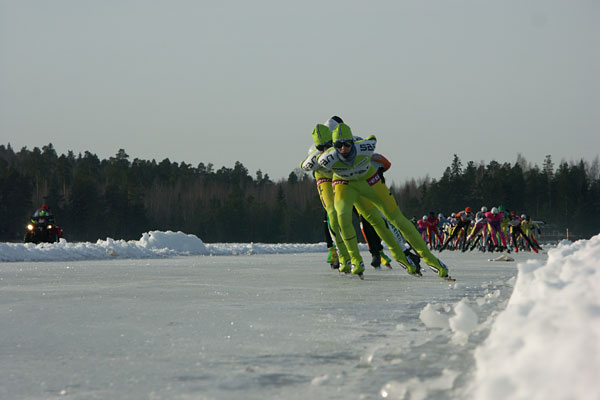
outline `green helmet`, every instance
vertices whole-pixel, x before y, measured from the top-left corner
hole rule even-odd
[[[351,130],[349,126],[343,123],[341,123],[334,129],[333,134],[333,142],[335,143],[336,141],[343,140],[353,140],[353,135]]]
[[[332,138],[332,133],[326,125],[321,124],[317,124],[312,132],[312,136],[315,146],[319,146],[328,143],[326,142],[331,142]]]

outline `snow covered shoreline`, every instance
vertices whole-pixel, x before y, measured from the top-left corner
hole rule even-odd
[[[200,255],[210,256],[268,254],[287,254],[321,252],[327,250],[325,242],[317,243],[217,243],[207,244],[195,235],[181,232],[163,231],[151,231],[143,234],[139,240],[116,240],[111,238],[99,239],[94,243],[90,242],[69,242],[63,239],[58,243],[42,243],[37,245],[32,243],[0,243],[0,262],[73,261],[120,259],[142,259]],[[366,244],[358,244],[361,250],[367,250]]]
[[[58,243],[45,243],[37,245],[30,243],[0,243],[0,262],[43,261],[68,261],[99,260],[115,258],[126,259],[155,258],[197,255],[236,255],[300,253],[326,251],[326,243],[306,244],[276,244],[254,243],[226,243],[206,244],[195,235],[169,231],[152,231],[143,234],[140,240],[125,241],[108,238],[104,240],[99,239],[96,243],[86,242],[77,242],[73,243],[62,240]]]

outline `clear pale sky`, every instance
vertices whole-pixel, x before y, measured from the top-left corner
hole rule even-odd
[[[9,143],[17,150],[53,143],[58,153],[91,151],[103,159],[113,156],[123,147],[131,158],[182,161],[193,165],[213,163],[216,169],[242,161],[253,177],[258,168],[274,179],[286,178],[306,155],[313,126],[337,113],[350,125],[357,136],[377,135],[379,151],[393,162],[387,177],[398,184],[409,178],[440,177],[456,153],[463,161],[516,162],[518,152],[533,164],[541,166],[547,153],[556,162],[584,159],[591,162],[600,152],[600,2],[593,0],[504,0],[286,1],[278,0],[232,1],[174,0],[132,1],[0,0],[0,145]]]

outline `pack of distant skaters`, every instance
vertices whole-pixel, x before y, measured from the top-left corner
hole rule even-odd
[[[514,211],[508,211],[501,205],[488,210],[484,205],[479,212],[474,213],[470,207],[452,214],[447,218],[441,213],[431,212],[420,219],[412,218],[413,223],[421,234],[423,240],[427,242],[430,248],[441,251],[448,250],[472,251],[476,249],[483,252],[504,251],[508,252],[529,251],[537,252],[542,249],[538,241],[541,230],[538,222],[533,220],[531,216],[523,214],[519,215]]]

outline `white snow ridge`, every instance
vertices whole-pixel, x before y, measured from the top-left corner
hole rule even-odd
[[[58,243],[44,243],[36,245],[32,243],[23,244],[19,243],[0,243],[0,262],[41,261],[64,261],[97,260],[108,259],[117,257],[124,259],[155,258],[196,255],[239,255],[296,253],[320,251],[326,250],[326,244],[274,244],[248,243],[206,244],[195,235],[169,231],[151,231],[143,234],[140,240],[134,240],[128,241],[109,238],[105,240],[98,239],[96,243],[86,242],[79,242],[71,243],[63,239]]]
[[[532,260],[520,265],[516,285],[507,307],[497,318],[487,339],[475,352],[477,367],[471,390],[474,398],[491,400],[498,399],[544,399],[587,399],[594,400],[600,398],[600,385],[598,376],[600,362],[600,234],[589,240],[578,241],[572,244],[562,244],[557,248],[549,251],[547,262]]]

